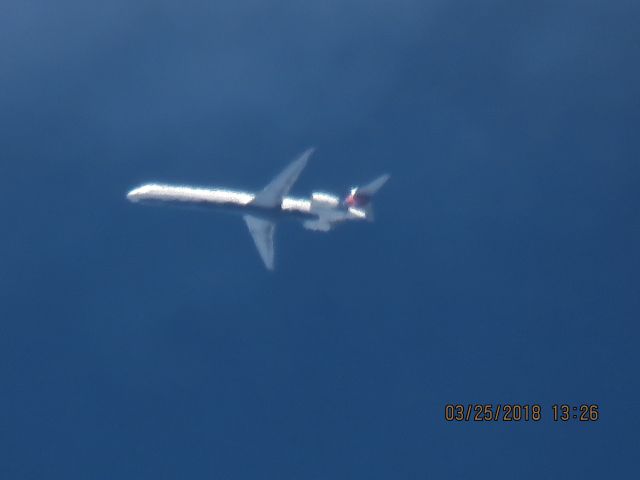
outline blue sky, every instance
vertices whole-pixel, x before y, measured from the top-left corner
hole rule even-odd
[[[0,275],[0,473],[3,478],[310,478],[546,478],[630,476],[638,449],[637,396],[640,239],[638,140],[640,81],[637,60],[639,7],[634,2],[558,1],[328,1],[317,5],[290,1],[59,1],[8,1],[0,5],[0,213],[4,221]],[[374,225],[348,225],[325,236],[285,223],[277,231],[276,272],[266,273],[239,218],[187,210],[141,208],[125,202],[126,190],[146,180],[259,189],[297,153],[312,145],[318,149],[293,191],[302,195],[319,188],[341,193],[386,171],[393,175],[377,200]],[[445,423],[445,403],[541,403],[544,419],[538,423]],[[562,403],[599,403],[602,418],[596,424],[554,423],[549,407]]]

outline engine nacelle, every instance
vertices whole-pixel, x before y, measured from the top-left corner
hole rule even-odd
[[[313,192],[311,195],[311,204],[312,210],[323,209],[332,209],[338,207],[340,204],[340,198],[334,195],[322,192]]]

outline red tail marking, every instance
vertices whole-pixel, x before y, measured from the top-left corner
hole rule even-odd
[[[346,204],[351,207],[361,207],[366,205],[371,201],[371,197],[367,195],[352,193],[345,200]]]

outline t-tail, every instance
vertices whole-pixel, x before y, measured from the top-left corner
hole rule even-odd
[[[344,200],[344,205],[351,209],[365,212],[367,220],[372,221],[374,218],[372,204],[372,198],[381,187],[387,182],[390,177],[390,174],[383,174],[364,186],[351,188],[349,195]]]

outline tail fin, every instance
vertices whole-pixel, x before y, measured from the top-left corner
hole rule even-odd
[[[363,187],[353,187],[350,191],[350,193],[343,202],[348,206],[359,207],[365,207],[371,200],[373,196],[387,181],[390,177],[390,175],[385,173]]]
[[[357,189],[358,193],[361,194],[367,195],[371,197],[387,182],[390,177],[389,174],[383,174],[371,182],[364,186]]]
[[[387,182],[390,177],[390,174],[384,174],[362,187],[355,187],[350,190],[350,194],[345,198],[344,203],[349,209],[364,213],[367,220],[372,221],[374,217],[371,202],[372,198],[383,185]]]

